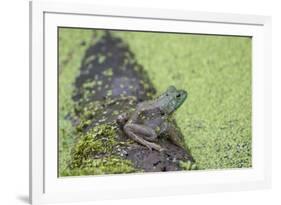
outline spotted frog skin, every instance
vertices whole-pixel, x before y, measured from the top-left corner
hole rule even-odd
[[[130,115],[126,113],[120,114],[117,118],[117,122],[121,127],[124,131],[125,134],[133,140],[145,146],[150,150],[154,149],[158,151],[164,151],[164,149],[159,145],[155,143],[160,136],[167,136],[174,144],[184,148],[184,144],[182,141],[183,137],[181,133],[175,125],[171,117],[174,112],[183,104],[187,97],[187,92],[183,90],[177,90],[175,86],[170,86],[166,91],[155,100],[145,101],[138,104],[136,110],[132,113]]]

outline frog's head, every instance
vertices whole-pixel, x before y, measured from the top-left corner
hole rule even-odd
[[[166,114],[170,114],[179,108],[183,103],[186,99],[188,94],[187,93],[185,90],[177,90],[175,86],[169,86],[167,90],[159,97],[158,101],[161,108]]]

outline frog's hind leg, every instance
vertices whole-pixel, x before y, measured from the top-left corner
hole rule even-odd
[[[163,151],[163,148],[159,145],[156,144],[152,142],[147,141],[146,139],[151,139],[155,140],[157,137],[156,133],[150,128],[148,127],[136,124],[129,124],[124,126],[124,130],[127,135],[132,139],[137,142],[145,146],[150,150],[154,149],[158,151]]]
[[[155,131],[150,127],[145,125],[137,124],[131,123],[133,124],[128,124],[126,127],[133,131],[136,134],[140,136],[146,140],[151,142],[155,142],[157,139],[157,135]]]

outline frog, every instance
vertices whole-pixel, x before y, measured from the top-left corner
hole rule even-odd
[[[121,128],[124,132],[126,136],[130,138],[134,141],[146,147],[152,152],[152,149],[161,152],[166,150],[156,143],[158,139],[162,136],[166,136],[172,143],[180,147],[185,149],[185,145],[183,142],[183,138],[182,134],[176,124],[173,117],[173,113],[184,103],[187,98],[188,94],[185,90],[178,89],[172,85],[167,88],[167,90],[154,100],[150,100],[138,103],[135,110],[130,114],[126,112],[120,114],[117,118],[117,123]]]

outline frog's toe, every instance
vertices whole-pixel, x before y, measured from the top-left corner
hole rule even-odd
[[[161,152],[165,153],[167,150],[167,149],[160,147],[159,152]]]
[[[153,149],[160,152],[164,150],[163,149],[161,146],[154,143],[149,142],[145,144],[147,148],[151,151],[153,150],[151,149]]]
[[[152,151],[152,147],[151,146],[147,144],[146,147],[150,150],[148,151]]]
[[[162,152],[166,150],[159,145],[153,143],[153,147],[152,148],[160,152]]]

